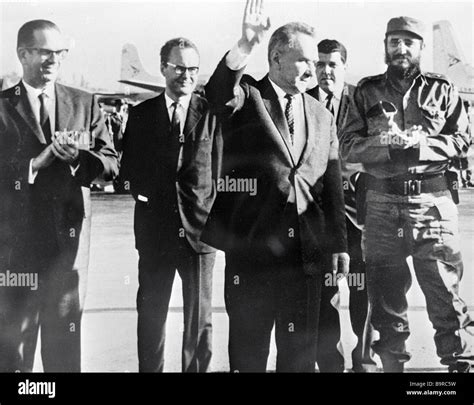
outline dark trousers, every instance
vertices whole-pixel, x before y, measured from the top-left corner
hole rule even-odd
[[[317,362],[320,372],[344,372],[344,357],[338,349],[341,333],[341,327],[338,309],[333,306],[331,301],[338,292],[338,286],[331,283],[327,285],[327,277],[322,277],[320,316],[318,334]],[[352,328],[358,340],[357,344],[352,353],[353,370],[357,372],[365,371],[368,366],[376,367],[371,346],[372,334],[367,293],[367,283],[364,279],[364,288],[348,282],[350,291],[349,304],[350,317]],[[361,245],[361,232],[350,220],[346,218],[348,246],[350,258],[350,273],[359,275],[365,278],[365,263],[362,256]]]
[[[277,350],[276,372],[314,372],[320,283],[319,277],[304,275],[302,266],[295,257],[293,263],[285,260],[273,263],[258,263],[247,256],[227,254],[225,274],[225,298],[226,308],[229,318],[229,349],[230,371],[235,372],[265,372],[269,351],[271,332],[274,325]]]
[[[85,296],[88,255],[80,267],[73,267],[70,261],[71,254],[60,254],[53,258],[38,260],[36,265],[16,271],[23,274],[38,274],[38,288],[4,286],[0,288],[0,372],[32,372],[38,335],[41,329],[41,354],[44,372],[81,372],[81,319]],[[6,268],[1,270],[6,273]]]
[[[138,348],[139,372],[162,372],[164,367],[164,354],[166,322],[173,282],[177,269],[182,281],[183,299],[184,327],[182,351],[182,372],[205,372],[209,370],[212,352],[212,275],[215,259],[215,253],[197,254],[189,247],[178,252],[162,254],[151,252],[140,252],[139,265],[139,288],[137,296],[138,324]]]
[[[413,282],[406,259],[410,254],[413,259],[413,267],[417,280],[426,299],[426,306],[429,318],[435,330],[434,339],[438,355],[442,364],[447,365],[452,369],[462,368],[474,362],[474,321],[469,315],[466,304],[459,295],[459,285],[463,271],[458,228],[458,211],[448,191],[430,194],[426,193],[408,197],[382,193],[369,190],[367,197],[366,233],[367,239],[367,261],[369,296],[373,310],[372,321],[375,329],[379,331],[380,337],[373,345],[374,351],[380,355],[385,371],[393,371],[393,364],[405,363],[411,358],[405,343],[410,334],[408,319],[408,305],[406,294]]]

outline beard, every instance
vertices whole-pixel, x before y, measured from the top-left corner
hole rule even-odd
[[[420,72],[420,55],[416,58],[412,58],[409,62],[409,66],[405,67],[398,65],[392,65],[393,61],[400,57],[400,55],[391,56],[385,51],[385,62],[388,66],[387,74],[395,79],[401,80],[405,79],[411,79],[417,76]]]

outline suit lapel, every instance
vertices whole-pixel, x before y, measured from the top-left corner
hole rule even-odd
[[[288,125],[277,96],[269,80],[268,75],[257,84],[261,93],[263,102],[269,114],[279,133],[280,137],[276,138],[277,142],[283,150],[283,151],[287,153],[294,167],[296,164],[289,142],[290,142],[290,135]]]
[[[151,117],[153,117],[153,122],[154,130],[153,132],[157,134],[157,138],[163,138],[170,134],[170,127],[171,123],[169,117],[166,105],[166,102],[164,93],[160,94],[156,100],[156,105],[152,108],[156,109],[151,113]]]
[[[183,132],[186,139],[188,136],[198,123],[202,116],[202,105],[199,97],[193,94],[191,98],[187,113],[187,115]]]
[[[71,119],[73,118],[72,109],[72,101],[70,95],[67,91],[65,87],[59,84],[56,84],[55,87],[56,106],[55,129],[56,131],[69,130],[75,130],[81,128],[71,128],[70,125]]]
[[[319,101],[319,85],[317,85],[314,89],[313,94],[314,98]]]
[[[343,90],[340,103],[337,120],[337,129],[341,128],[344,122],[344,118],[346,114],[347,109],[349,105],[349,99],[350,101],[349,93],[349,89],[347,85],[348,84],[345,84]]]
[[[298,165],[299,166],[306,161],[311,154],[315,146],[316,140],[316,135],[317,121],[316,123],[317,112],[314,106],[314,99],[311,104],[311,99],[312,97],[305,93],[303,95],[303,103],[305,115],[306,130],[307,136],[306,144],[299,160]]]
[[[44,136],[40,126],[34,114],[28,98],[26,90],[21,81],[14,89],[15,95],[11,100],[12,104],[20,115],[28,125],[38,139],[41,144],[46,144],[46,140]]]

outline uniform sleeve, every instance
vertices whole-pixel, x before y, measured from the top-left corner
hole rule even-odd
[[[471,137],[469,131],[468,117],[464,107],[462,101],[453,85],[451,85],[449,91],[446,122],[439,135],[432,135],[422,134],[420,141],[420,152],[419,157],[420,161],[444,161],[456,157],[460,157],[466,154],[469,148],[471,141]]]
[[[353,100],[350,103],[345,124],[341,130],[340,140],[341,146],[341,156],[343,160],[349,163],[383,163],[391,161],[389,146],[384,135],[380,134],[369,136],[367,132],[368,129],[365,117],[364,105],[364,97],[360,86],[358,86],[355,91]]]

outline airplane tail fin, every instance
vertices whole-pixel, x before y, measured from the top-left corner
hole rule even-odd
[[[447,74],[449,69],[458,64],[462,64],[465,60],[464,55],[455,36],[454,36],[452,27],[449,21],[444,20],[433,23],[433,27],[433,59],[433,67],[435,72],[443,74]]]
[[[149,82],[156,81],[157,78],[153,76],[146,72],[140,60],[137,49],[134,45],[130,44],[125,44],[122,49],[121,69],[121,73],[120,77],[121,81],[129,81],[133,80],[138,81]]]

